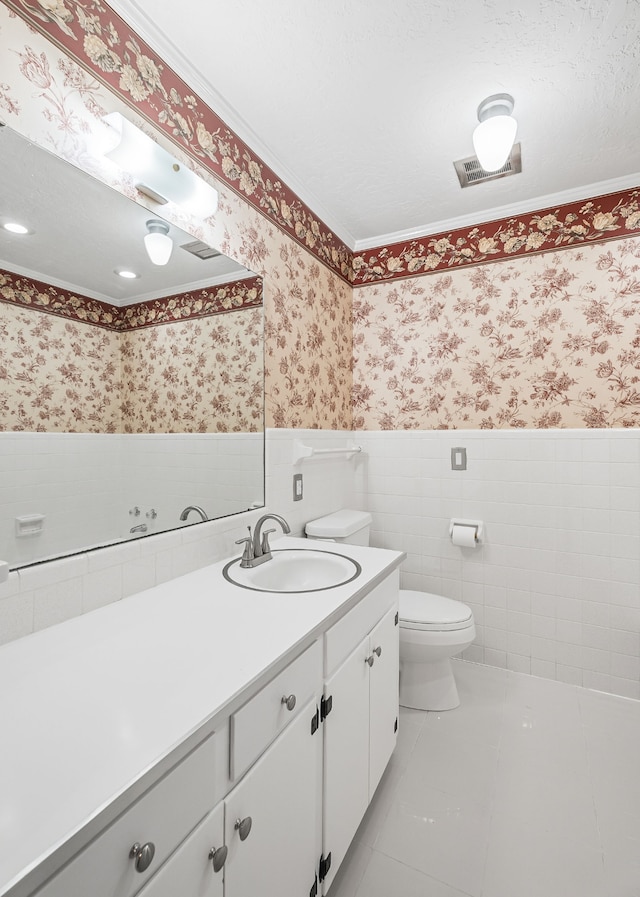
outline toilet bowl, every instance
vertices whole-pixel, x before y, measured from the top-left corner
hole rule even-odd
[[[423,710],[442,711],[453,709],[460,703],[450,659],[461,652],[472,643],[476,635],[472,610],[463,603],[430,593],[411,590],[400,590],[399,600],[400,650],[400,704],[406,707]]]
[[[470,645],[476,636],[473,614],[470,608],[461,602],[431,593],[401,589],[399,593],[400,689],[400,704],[405,707],[422,710],[441,711],[453,709],[460,703],[450,659]],[[348,544],[368,545],[371,515],[366,512],[354,511],[345,509],[309,522],[304,529],[308,538]]]

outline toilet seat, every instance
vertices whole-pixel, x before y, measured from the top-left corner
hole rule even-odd
[[[436,594],[411,590],[400,590],[399,599],[399,624],[401,628],[406,629],[429,631],[455,631],[469,628],[473,623],[473,615],[471,609],[463,603]]]

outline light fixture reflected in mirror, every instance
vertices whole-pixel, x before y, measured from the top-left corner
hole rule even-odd
[[[11,233],[19,235],[25,235],[29,233],[29,229],[25,226],[16,222],[8,222],[3,225],[4,229]]]
[[[110,113],[103,119],[109,127],[107,141],[100,152],[134,177],[137,189],[158,203],[163,204],[171,201],[190,213],[205,218],[216,213],[218,201],[218,191],[180,162],[119,113]]]
[[[484,171],[489,172],[497,171],[505,165],[514,143],[517,129],[517,122],[512,116],[514,105],[513,97],[508,94],[495,94],[482,101],[477,110],[478,119],[480,123],[473,132],[473,142],[475,153]]]
[[[169,234],[169,225],[165,222],[158,219],[151,219],[146,222],[147,232],[144,238],[145,247],[148,255],[152,263],[159,266],[166,265],[171,255],[173,247],[173,242]]]

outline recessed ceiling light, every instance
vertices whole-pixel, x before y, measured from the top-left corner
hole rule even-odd
[[[3,225],[3,228],[12,233],[17,234],[23,235],[29,233],[29,229],[23,225],[15,222],[8,222]]]
[[[139,277],[138,273],[128,270],[116,270],[115,273],[119,276],[126,279],[135,279]]]

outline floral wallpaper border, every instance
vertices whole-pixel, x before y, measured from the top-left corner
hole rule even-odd
[[[107,4],[94,0],[1,0],[5,5],[74,59],[207,169],[347,281],[351,279],[351,251],[296,195],[192,90]],[[45,62],[34,53],[29,63],[37,75]]]
[[[356,255],[353,259],[353,286],[403,278],[504,259],[553,251],[582,244],[627,237],[640,232],[640,188],[611,194],[519,216],[511,217],[418,240],[396,243]]]
[[[0,269],[0,300],[72,320],[88,323],[118,332],[126,332],[146,327],[209,316],[262,305],[262,278],[257,276],[212,287],[195,290],[121,307],[78,294],[67,292],[50,284]]]
[[[263,300],[263,282],[261,277],[257,276],[245,279],[147,301],[119,308],[118,330],[123,331],[135,330],[144,327],[195,318],[206,317],[245,308],[262,306]]]

